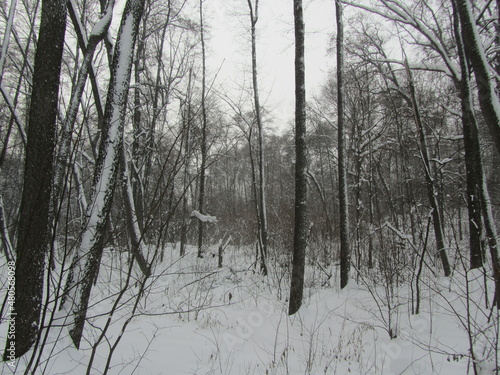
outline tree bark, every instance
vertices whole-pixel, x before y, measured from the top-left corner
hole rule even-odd
[[[292,315],[298,311],[302,303],[305,265],[305,254],[307,243],[308,228],[307,221],[307,155],[306,132],[306,110],[305,77],[304,47],[305,41],[305,30],[303,18],[303,9],[301,0],[294,0],[295,49],[295,152],[295,157],[296,161],[295,170],[295,214],[294,225],[293,262],[290,295],[289,310],[289,315]]]
[[[185,255],[189,222],[188,201],[188,188],[191,182],[189,176],[190,159],[191,149],[190,150],[191,142],[191,125],[193,117],[192,108],[192,82],[191,84],[193,73],[191,67],[189,71],[186,99],[182,104],[182,122],[183,126],[182,130],[183,134],[184,159],[183,178],[183,185],[184,193],[182,197],[182,220],[180,244],[180,255],[181,257]]]
[[[251,0],[248,0],[248,4],[250,13],[251,29],[252,68],[252,77],[254,100],[255,116],[257,125],[258,147],[259,188],[259,192],[258,201],[260,214],[258,216],[259,220],[258,224],[259,228],[259,238],[261,253],[261,270],[264,275],[267,275],[267,269],[266,260],[268,251],[267,248],[268,226],[267,219],[266,194],[265,168],[262,117],[259,97],[256,45],[256,26],[258,19],[258,9],[259,1],[255,0],[255,10],[252,4]]]
[[[464,138],[465,161],[466,173],[466,189],[469,225],[470,268],[480,268],[483,264],[482,245],[481,236],[482,233],[481,198],[482,164],[479,140],[479,134],[475,114],[474,114],[469,77],[469,72],[467,59],[460,29],[460,26],[456,10],[454,11],[454,31],[457,44],[461,73],[461,80],[457,83],[460,91],[462,126]],[[454,10],[456,9],[456,1],[453,1]]]
[[[26,353],[37,340],[42,301],[46,257],[48,252],[49,234],[49,208],[52,185],[60,72],[66,25],[66,0],[43,0],[42,5],[42,14],[36,53],[29,117],[23,187],[17,243],[17,255],[15,276],[16,284],[16,298],[14,303],[15,323],[15,339],[7,341],[5,357],[12,354],[17,358]],[[8,350],[12,345],[15,349],[13,354]]]
[[[205,39],[204,32],[203,9],[203,0],[200,0],[200,28],[201,36],[202,58],[202,95],[201,99],[202,121],[201,159],[199,183],[198,210],[202,215],[204,212],[206,167],[207,151],[206,139],[207,121],[206,104],[205,100],[206,92],[206,62]],[[203,225],[203,221],[199,220],[198,227],[198,257],[202,257],[203,235],[204,226]]]
[[[348,203],[347,180],[347,158],[346,136],[344,120],[344,87],[343,82],[344,60],[343,33],[342,0],[335,0],[337,29],[337,94],[338,98],[337,102],[338,110],[338,158],[339,182],[340,246],[340,287],[343,288],[348,284],[350,267],[349,227]]]

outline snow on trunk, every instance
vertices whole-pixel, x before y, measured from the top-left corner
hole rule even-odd
[[[500,155],[500,101],[496,92],[496,85],[495,80],[490,71],[491,68],[475,22],[475,18],[473,13],[471,4],[469,0],[456,0],[458,13],[460,18],[463,41],[467,57],[470,59],[474,71],[478,92],[478,98],[482,113],[490,131],[491,136],[498,152]]]
[[[103,240],[117,178],[119,163],[123,145],[123,132],[125,117],[125,112],[133,59],[133,52],[139,24],[143,12],[144,2],[139,0],[128,0],[126,4],[118,34],[112,67],[111,78],[107,98],[101,143],[93,182],[92,195],[87,211],[87,219],[73,261],[68,277],[62,308],[71,309],[70,334],[75,345],[78,349],[81,339],[93,282],[96,277],[103,248]]]

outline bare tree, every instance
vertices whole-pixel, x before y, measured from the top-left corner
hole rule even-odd
[[[343,27],[342,4],[342,0],[335,0],[337,29],[337,85],[338,125],[338,156],[339,188],[340,230],[340,287],[343,288],[348,284],[350,265],[349,225],[348,206],[347,177],[347,155],[346,138],[344,120],[344,88],[343,84],[344,66]]]
[[[267,218],[266,195],[265,167],[264,154],[263,129],[261,109],[259,97],[257,61],[256,42],[256,26],[258,19],[258,14],[259,0],[255,0],[253,5],[251,0],[247,0],[250,13],[251,33],[252,67],[252,77],[255,117],[257,126],[258,146],[259,191],[258,201],[259,201],[258,225],[259,229],[259,243],[261,251],[261,269],[263,274],[267,274],[266,260],[268,251],[267,248],[268,227]]]
[[[307,155],[306,132],[306,106],[305,83],[305,63],[304,59],[305,31],[303,16],[302,0],[294,0],[295,50],[295,168],[295,213],[294,226],[293,259],[291,283],[289,309],[289,315],[292,315],[298,311],[302,303],[304,282],[305,262],[305,255],[307,244],[308,229],[307,208]]]
[[[204,213],[205,195],[206,164],[207,156],[207,122],[206,99],[206,56],[205,37],[203,13],[203,0],[200,0],[199,6],[200,28],[200,33],[202,52],[202,82],[201,105],[202,118],[201,141],[201,162],[199,180],[198,211],[202,214]],[[199,219],[198,228],[198,257],[202,257],[203,235],[203,221]]]
[[[461,71],[461,77],[460,82],[457,82],[460,91],[462,130],[463,128],[466,174],[466,182],[467,186],[466,191],[469,220],[469,230],[470,264],[471,268],[480,268],[483,264],[483,260],[481,240],[482,233],[481,204],[481,193],[483,176],[482,169],[482,164],[479,139],[479,133],[473,105],[469,75],[469,68],[461,33],[460,32],[460,25],[456,10],[456,0],[452,1],[454,8],[454,30]]]

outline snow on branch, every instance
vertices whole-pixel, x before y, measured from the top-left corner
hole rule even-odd
[[[190,216],[192,218],[196,218],[203,222],[208,222],[217,223],[217,218],[214,216],[201,214],[199,211],[195,210],[193,210]]]

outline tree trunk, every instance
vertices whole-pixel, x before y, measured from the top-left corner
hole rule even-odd
[[[458,20],[455,19],[455,34],[459,51],[459,55],[462,72],[462,81],[460,86],[462,105],[462,118],[464,130],[464,139],[466,155],[467,183],[469,183],[469,178],[475,180],[473,193],[479,194],[479,203],[470,198],[469,189],[469,185],[467,187],[469,216],[469,226],[474,232],[478,230],[476,223],[477,205],[481,208],[482,216],[492,263],[493,275],[495,283],[495,299],[493,303],[500,310],[500,262],[498,254],[498,235],[492,209],[492,205],[489,194],[481,158],[479,131],[473,109],[471,90],[468,77],[467,60],[467,45],[464,39],[462,45],[462,38],[465,38],[465,31],[461,22],[461,36],[458,32]],[[474,250],[471,237],[471,267],[473,267],[473,261],[477,261],[482,254],[472,254],[472,251],[481,251],[481,244]],[[473,210],[471,219],[471,208],[470,203],[477,203],[472,208]],[[459,0],[455,0],[458,2],[453,4],[458,9]],[[476,72],[476,81],[478,76]]]
[[[203,0],[200,0],[200,28],[201,36],[202,58],[202,95],[201,99],[202,121],[201,159],[199,183],[198,210],[202,214],[204,214],[205,187],[206,167],[207,152],[206,137],[207,119],[205,98],[206,94],[206,62],[205,39],[204,32],[203,9]],[[203,221],[199,220],[198,227],[198,257],[202,257],[203,235],[204,226],[203,225]]]
[[[131,179],[131,175],[126,158],[125,148],[122,147],[121,167],[122,169],[122,188],[126,220],[128,232],[130,239],[130,247],[135,261],[136,261],[145,277],[149,277],[150,273],[150,268],[145,257],[146,251],[145,247],[143,246],[144,242],[144,236],[143,229],[141,229],[137,215],[137,211]]]
[[[187,243],[187,235],[189,223],[188,200],[188,190],[190,182],[189,174],[190,160],[190,154],[191,152],[190,147],[191,139],[190,135],[192,119],[191,96],[191,92],[192,68],[189,71],[186,102],[183,102],[182,114],[183,132],[184,156],[183,184],[184,192],[182,198],[182,220],[180,246],[180,255],[184,257]]]
[[[339,182],[340,246],[340,287],[343,288],[348,284],[350,267],[350,263],[349,228],[348,205],[347,176],[347,158],[346,137],[344,119],[344,112],[343,108],[344,104],[343,67],[344,62],[343,49],[343,33],[342,0],[335,0],[337,29],[337,92],[338,98],[337,102],[338,110],[338,156]]]
[[[307,243],[308,228],[307,221],[307,156],[306,133],[306,106],[305,83],[305,70],[304,53],[305,31],[303,17],[303,9],[301,0],[294,0],[295,47],[295,98],[296,102],[295,115],[295,151],[296,155],[295,176],[295,206],[293,262],[290,295],[289,310],[289,316],[298,311],[302,303],[305,265],[305,254]]]
[[[94,176],[91,201],[88,206],[86,222],[68,276],[62,308],[71,308],[73,316],[70,326],[70,336],[78,349],[82,336],[92,285],[98,271],[108,219],[115,188],[123,144],[123,133],[128,92],[133,61],[134,46],[145,2],[138,0],[128,0],[125,6],[115,48],[110,82],[108,92],[101,138],[101,143]]]
[[[66,25],[66,0],[43,0],[42,5],[42,14],[36,53],[29,117],[23,188],[20,212],[17,246],[17,254],[15,277],[16,298],[14,304],[15,322],[11,319],[11,325],[15,330],[15,338],[7,341],[4,358],[13,356],[17,358],[26,353],[37,340],[42,301],[45,265],[49,241],[49,209],[53,178],[53,171],[60,72]],[[13,352],[9,351],[11,347],[15,348]]]
[[[462,125],[464,137],[465,163],[466,171],[466,189],[469,223],[470,268],[480,268],[483,264],[482,245],[481,236],[482,232],[481,207],[480,201],[481,197],[482,164],[481,157],[478,131],[476,119],[473,108],[470,85],[468,64],[462,38],[460,31],[458,18],[456,12],[454,12],[454,30],[456,39],[461,71],[461,79],[459,85],[461,104]],[[454,8],[456,8],[456,2],[452,1]]]
[[[133,127],[132,158],[131,170],[133,195],[136,209],[136,215],[139,227],[142,231],[144,227],[144,204],[143,200],[144,196],[143,184],[145,175],[139,171],[144,167],[143,160],[144,154],[147,146],[145,136],[146,129],[144,129],[141,102],[141,74],[146,63],[145,60],[145,29],[146,27],[143,20],[143,24],[137,44],[135,61],[134,62],[134,107],[132,123]]]
[[[247,0],[250,13],[251,28],[252,70],[252,77],[254,100],[254,104],[258,135],[258,156],[259,178],[259,198],[258,196],[260,214],[258,223],[259,229],[259,237],[261,252],[261,270],[264,275],[267,275],[267,269],[266,260],[268,251],[267,246],[268,228],[267,219],[265,169],[263,135],[263,128],[258,86],[257,71],[256,40],[256,24],[258,20],[258,12],[259,0],[255,0],[255,9],[253,8],[251,0]]]

